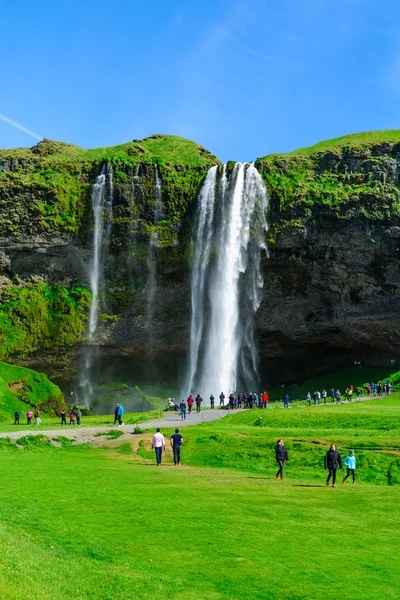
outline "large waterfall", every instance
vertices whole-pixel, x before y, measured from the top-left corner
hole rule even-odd
[[[187,391],[193,393],[199,392],[207,400],[212,392],[216,398],[222,390],[226,396],[231,392],[253,389],[257,382],[257,356],[253,330],[253,315],[260,305],[263,282],[260,269],[261,252],[266,250],[266,213],[268,206],[268,195],[260,175],[253,164],[237,163],[229,176],[225,165],[219,173],[217,166],[210,168],[200,193],[191,287],[192,313],[190,339],[190,362]]]

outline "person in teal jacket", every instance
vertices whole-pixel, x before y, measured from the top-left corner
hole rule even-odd
[[[356,469],[356,460],[354,450],[350,450],[349,454],[348,455],[344,460],[344,465],[345,465],[347,469],[347,473],[345,477],[343,478],[342,483],[344,484],[349,476],[351,475],[352,477],[352,482],[354,486],[356,483],[356,477],[355,473]]]

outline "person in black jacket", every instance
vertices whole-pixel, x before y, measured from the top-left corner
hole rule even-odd
[[[335,483],[336,481],[336,471],[339,466],[342,470],[342,460],[340,455],[336,448],[336,444],[331,444],[330,448],[325,457],[324,464],[324,468],[330,470],[326,481],[326,485],[329,486],[329,482],[332,476],[332,487],[337,487]]]
[[[284,478],[284,466],[285,462],[288,462],[288,453],[286,448],[282,439],[277,442],[275,449],[276,455],[276,460],[279,465],[278,473],[277,471],[276,475],[276,479],[280,478],[282,481]]]

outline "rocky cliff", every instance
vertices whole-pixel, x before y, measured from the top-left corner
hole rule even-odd
[[[198,192],[209,167],[220,162],[200,146],[173,136],[154,136],[122,146],[89,151],[46,140],[29,150],[0,151],[0,290],[2,305],[0,312],[0,358],[19,356],[24,353],[76,343],[84,339],[90,299],[88,269],[92,254],[90,241],[92,232],[91,189],[94,179],[106,164],[110,199],[104,255],[100,343],[129,354],[186,352],[190,312],[190,255],[194,250],[190,244]],[[256,318],[256,331],[263,363],[280,380],[293,379],[301,368],[305,372],[320,370],[355,359],[381,361],[399,354],[400,210],[400,132],[375,132],[350,136],[284,155],[271,155],[255,161],[269,191],[269,258],[263,259],[264,297]],[[161,203],[156,195],[157,180],[161,180]]]

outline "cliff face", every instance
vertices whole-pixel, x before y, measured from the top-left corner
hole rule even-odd
[[[157,136],[112,149],[85,151],[46,140],[31,150],[0,151],[0,281],[3,306],[0,312],[0,328],[3,332],[3,357],[21,355],[23,345],[10,343],[16,330],[24,332],[25,351],[78,342],[84,337],[89,299],[85,289],[89,288],[88,268],[91,258],[90,236],[93,226],[90,198],[91,185],[104,164],[112,175],[112,215],[108,224],[103,271],[103,296],[99,343],[116,347],[125,353],[187,352],[190,314],[190,253],[197,194],[208,168],[218,160],[191,142],[166,136]],[[264,298],[254,321],[263,363],[282,381],[297,376],[300,368],[309,373],[353,360],[385,360],[399,354],[400,246],[400,132],[380,132],[345,138],[286,155],[273,155],[255,161],[269,191],[269,258],[263,258]],[[35,316],[21,309],[21,292],[51,296],[43,310],[57,316],[54,328],[32,333],[28,325]],[[162,200],[156,198],[157,177],[161,180]],[[16,297],[8,298],[13,289]]]

